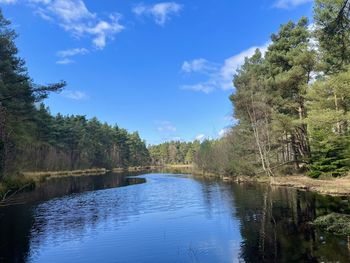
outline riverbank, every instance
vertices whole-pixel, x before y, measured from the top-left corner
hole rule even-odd
[[[253,177],[247,176],[228,176],[220,175],[213,173],[204,172],[197,170],[194,167],[192,173],[193,174],[198,177],[207,178],[215,178],[223,181],[230,182],[253,182],[269,184],[272,186],[283,187],[289,187],[302,190],[316,192],[320,194],[330,195],[335,196],[350,196],[350,175],[344,177],[334,178],[315,179],[302,174],[294,175],[278,175],[273,177],[263,176],[257,176]]]
[[[289,187],[302,190],[315,192],[320,194],[336,196],[350,196],[350,176],[343,177],[339,178],[315,179],[309,177],[305,175],[286,175],[284,176],[277,176],[273,177],[261,176],[255,178],[247,177],[242,177],[234,178],[231,180],[241,182],[254,181],[260,183],[266,183],[272,186],[283,187]]]
[[[101,175],[106,173],[110,170],[108,170],[104,168],[95,168],[91,169],[72,170],[62,171],[49,171],[29,172],[23,172],[21,173],[25,179],[32,180],[36,181],[34,182],[39,182],[48,178],[53,178],[69,176],[74,176],[95,175]]]
[[[49,171],[21,172],[17,175],[12,177],[7,177],[0,182],[0,201],[4,201],[10,197],[20,192],[32,189],[38,184],[50,178],[66,177],[71,176],[80,176],[97,175],[101,175],[106,174],[109,170],[102,168],[95,168],[91,169],[72,170],[60,171]]]
[[[112,172],[117,173],[151,171],[163,171],[167,172],[192,174],[196,177],[221,180],[227,182],[253,182],[269,184],[273,186],[282,187],[289,187],[309,191],[316,192],[321,194],[337,196],[350,196],[350,175],[345,177],[339,178],[315,179],[309,177],[305,175],[287,175],[283,176],[279,175],[274,177],[260,176],[253,177],[245,176],[225,176],[201,171],[197,169],[192,165],[179,164],[177,165],[151,166],[145,166],[121,168],[116,168],[112,169]],[[52,171],[30,172],[22,172],[20,177],[0,183],[0,200],[7,196],[15,192],[24,190],[27,188],[35,187],[35,184],[50,178],[73,176],[103,175],[110,171],[104,168],[93,168],[95,169],[90,169],[66,171]]]
[[[187,172],[192,170],[192,165],[176,165],[154,166],[149,165],[149,166],[121,167],[110,169],[102,168],[83,169],[77,170],[51,171],[27,171],[18,173],[18,175],[13,177],[8,177],[0,182],[0,202],[20,192],[35,188],[36,185],[41,183],[48,179],[52,178],[69,177],[76,176],[103,175],[111,171],[114,173],[132,173],[152,171],[167,170],[170,172],[177,172],[181,171],[183,172]]]
[[[293,176],[279,176],[271,178],[270,185],[289,187],[311,191],[323,194],[338,196],[350,196],[350,176],[342,177],[338,178],[322,179],[314,179],[306,176],[300,175],[295,175]]]
[[[228,182],[251,182],[264,183],[280,187],[290,187],[303,190],[316,192],[322,194],[338,196],[346,196],[350,195],[350,175],[345,177],[338,178],[314,179],[302,174],[296,175],[278,175],[274,177],[260,176],[253,177],[245,176],[238,176],[236,177],[219,175],[214,173],[203,172],[197,169],[192,165],[184,164],[179,164],[175,165],[153,166],[144,166],[120,168],[115,168],[111,171],[117,173],[131,172],[154,171],[161,170],[171,172],[190,173],[197,177],[212,178],[220,179],[220,180]],[[76,170],[72,171],[34,172],[26,172],[22,173],[25,179],[37,182],[49,178],[68,176],[101,175],[110,171],[104,168],[95,168],[97,169]]]

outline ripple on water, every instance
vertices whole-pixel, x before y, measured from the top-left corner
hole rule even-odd
[[[283,188],[270,188],[265,186],[252,184],[231,184],[195,179],[189,176],[165,174],[149,174],[130,178],[130,182],[144,178],[146,183],[121,187],[129,184],[126,177],[111,176],[81,179],[89,187],[68,195],[57,194],[59,197],[23,206],[9,208],[4,212],[6,223],[0,224],[2,236],[11,241],[14,235],[17,239],[12,243],[0,243],[0,258],[19,256],[17,261],[40,262],[142,262],[146,263],[163,262],[285,262],[289,261],[300,262],[321,261],[350,262],[347,238],[333,236],[312,228],[308,222],[319,213],[333,209],[345,209],[350,204],[339,199],[325,199],[321,196]],[[16,247],[16,252],[9,254],[10,249],[5,248],[11,244]],[[9,232],[3,225],[14,225]],[[62,182],[56,182],[62,188]]]

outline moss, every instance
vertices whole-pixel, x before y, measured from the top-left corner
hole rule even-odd
[[[318,217],[313,223],[314,225],[326,230],[335,234],[342,235],[350,235],[350,215],[344,214],[334,213]]]

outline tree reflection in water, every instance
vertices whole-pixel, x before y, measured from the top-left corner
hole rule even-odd
[[[350,214],[349,199],[317,195],[312,193],[251,183],[231,184],[210,180],[188,178],[180,175],[158,174],[146,175],[144,179],[139,177],[127,178],[122,175],[109,174],[102,176],[63,178],[49,181],[31,193],[24,194],[12,201],[16,203],[27,202],[23,205],[0,207],[0,262],[21,262],[39,259],[53,259],[58,261],[65,257],[66,262],[103,259],[107,261],[113,259],[117,255],[121,262],[138,262],[139,258],[147,262],[167,262],[170,257],[179,256],[179,262],[230,262],[238,260],[244,262],[350,262],[350,237],[336,236],[313,227],[310,223],[317,217],[333,212]],[[147,180],[146,184],[125,188],[113,189],[116,187],[142,183]],[[86,252],[81,254],[75,252],[82,250]],[[132,253],[136,247],[138,253]],[[94,250],[86,244],[92,245]]]
[[[350,262],[348,245],[340,238],[313,227],[310,223],[318,216],[331,212],[338,212],[349,213],[349,200],[335,197],[317,195],[312,193],[299,191],[294,189],[282,188],[246,183],[248,184],[236,184],[232,185],[232,196],[235,200],[234,216],[239,218],[241,222],[240,230],[243,240],[241,246],[241,257],[246,262]]]

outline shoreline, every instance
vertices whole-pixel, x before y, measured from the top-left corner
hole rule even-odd
[[[308,177],[305,175],[293,175],[289,176],[272,178],[272,182],[270,184],[274,186],[290,187],[303,190],[310,191],[325,195],[340,196],[350,196],[350,176],[343,177],[331,179],[315,179]]]
[[[350,196],[350,175],[337,178],[331,178],[315,179],[303,174],[285,175],[278,175],[273,177],[263,176],[257,176],[253,177],[245,176],[228,176],[212,173],[200,171],[192,165],[185,165],[179,164],[177,165],[151,166],[150,165],[148,170],[167,169],[173,172],[189,173],[198,178],[218,179],[224,182],[234,182],[238,183],[251,182],[267,184],[278,187],[284,187],[313,192],[324,195],[339,196]],[[145,169],[141,169],[140,171],[145,171]]]
[[[225,182],[233,182],[240,183],[251,182],[267,184],[278,187],[286,187],[301,190],[313,192],[324,195],[339,196],[350,196],[350,176],[341,177],[339,178],[321,179],[317,179],[311,178],[305,175],[287,175],[283,176],[279,175],[274,177],[262,176],[253,177],[243,176],[238,176],[234,177],[230,176],[226,176],[210,173],[202,173],[197,171],[192,173],[195,176],[205,178],[215,178]]]
[[[102,175],[110,171],[105,168],[92,168],[90,169],[69,170],[63,171],[46,171],[26,172],[21,172],[21,174],[25,179],[29,180],[33,180],[36,182],[40,182],[48,178],[56,178],[70,176],[77,176],[98,175]]]
[[[200,171],[192,165],[185,165],[179,164],[177,165],[149,166],[130,167],[122,168],[120,167],[109,170],[105,168],[97,168],[76,170],[56,171],[21,172],[22,178],[16,182],[17,186],[10,192],[16,192],[20,188],[26,185],[32,186],[36,184],[42,182],[47,179],[74,176],[104,175],[109,172],[120,173],[165,170],[176,173],[182,173],[191,174],[195,177],[199,178],[216,179],[226,182],[230,182],[241,183],[250,182],[267,184],[278,187],[287,187],[301,190],[314,192],[325,195],[338,196],[350,196],[350,176],[340,177],[341,178],[314,179],[302,174],[294,175],[287,175],[283,176],[279,175],[274,177],[260,176],[253,177],[245,176],[228,176],[212,173]],[[0,183],[0,201],[9,190],[4,183]]]

